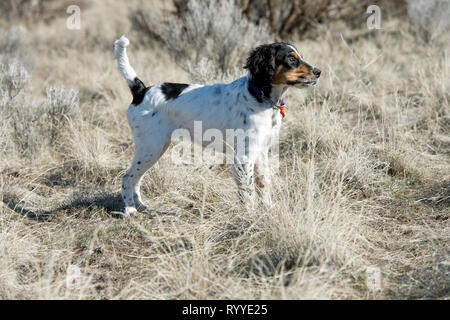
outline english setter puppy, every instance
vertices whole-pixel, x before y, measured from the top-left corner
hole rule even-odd
[[[302,88],[314,85],[318,82],[321,71],[303,60],[302,54],[291,44],[281,42],[262,45],[252,50],[244,68],[248,69],[248,74],[228,84],[199,85],[195,84],[164,83],[147,87],[137,76],[135,70],[131,67],[126,51],[130,41],[124,36],[115,41],[114,56],[118,63],[118,69],[127,83],[134,98],[126,112],[129,125],[132,131],[135,147],[135,152],[131,166],[122,179],[122,195],[125,206],[125,215],[133,214],[140,208],[145,208],[140,195],[140,182],[143,175],[163,154],[169,146],[173,132],[177,129],[188,129],[194,141],[205,146],[204,141],[197,141],[194,132],[194,121],[201,121],[203,132],[213,128],[221,131],[224,137],[227,129],[244,130],[246,137],[245,152],[234,152],[233,176],[237,184],[241,201],[253,205],[254,184],[258,185],[258,191],[264,201],[270,203],[270,176],[268,158],[271,137],[279,132],[281,120],[284,115],[284,94],[289,87]]]

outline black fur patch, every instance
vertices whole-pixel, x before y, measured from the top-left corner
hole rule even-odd
[[[142,81],[137,77],[134,80],[134,84],[130,89],[133,96],[132,104],[137,105],[139,105],[142,101],[143,100],[146,93],[151,87],[146,87]]]
[[[270,97],[272,86],[271,82],[275,72],[275,59],[277,48],[274,44],[268,44],[259,46],[251,51],[250,55],[247,60],[246,65],[243,67],[250,71],[251,75],[251,79],[254,84],[266,97]],[[262,97],[255,92],[249,86],[249,92],[255,97],[257,101],[261,103],[263,102]]]
[[[185,88],[189,86],[188,84],[170,83],[164,83],[161,85],[161,89],[166,98],[166,100],[173,99],[177,98]]]

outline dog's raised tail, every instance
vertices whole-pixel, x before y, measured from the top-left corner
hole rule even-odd
[[[147,90],[146,86],[144,84],[137,76],[135,70],[131,66],[126,52],[126,48],[130,43],[128,39],[124,35],[117,39],[114,43],[114,57],[117,61],[118,65],[118,69],[127,82],[133,96],[132,104],[140,104],[142,101]]]

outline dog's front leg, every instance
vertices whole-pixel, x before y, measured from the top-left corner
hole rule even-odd
[[[246,208],[250,209],[254,207],[254,161],[253,161],[247,157],[235,157],[234,163],[232,167],[233,176],[235,180],[238,187],[238,195],[241,202]]]
[[[270,207],[272,205],[271,194],[271,179],[269,163],[268,158],[268,150],[265,150],[260,156],[257,160],[255,164],[255,180],[258,194],[262,199],[262,200],[265,205]]]

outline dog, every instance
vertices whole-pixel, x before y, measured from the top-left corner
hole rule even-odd
[[[284,95],[289,87],[302,88],[316,85],[322,71],[303,60],[302,55],[294,45],[282,42],[260,45],[251,51],[244,67],[249,71],[246,75],[228,84],[200,85],[196,84],[164,83],[147,87],[137,76],[135,70],[131,67],[126,51],[130,41],[124,36],[114,42],[114,56],[117,61],[118,70],[125,79],[134,98],[126,112],[127,119],[134,139],[135,151],[131,166],[122,179],[122,195],[125,207],[125,216],[146,208],[142,201],[140,193],[140,181],[145,172],[156,163],[170,145],[172,134],[177,129],[188,129],[195,142],[205,145],[202,141],[195,140],[194,121],[202,121],[202,130],[217,129],[224,133],[230,129],[236,130],[241,129],[246,134],[245,152],[234,152],[232,168],[233,175],[238,187],[239,199],[246,205],[253,205],[255,185],[264,202],[270,205],[270,176],[268,158],[271,137],[279,132],[284,111]]]

